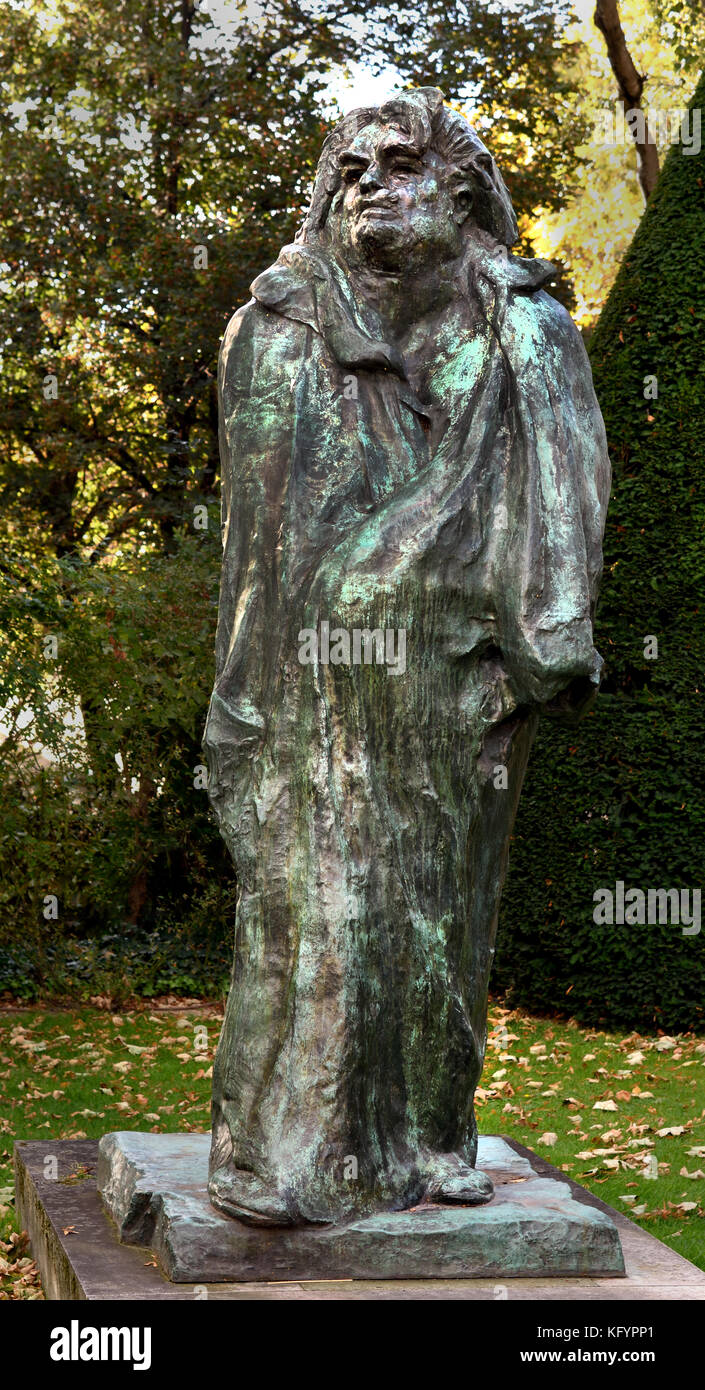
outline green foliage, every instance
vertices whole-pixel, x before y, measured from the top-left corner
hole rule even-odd
[[[702,63],[703,45],[705,41],[705,14],[701,6],[693,5],[691,0],[651,0],[655,20],[661,32],[668,41],[673,44],[681,69],[686,70],[694,68],[698,71]]]
[[[117,992],[128,963],[137,989],[144,993],[217,984],[226,974],[235,897],[231,869],[207,805],[200,740],[210,688],[219,560],[216,525],[202,536],[183,540],[174,556],[146,555],[96,567],[72,558],[29,565],[20,553],[10,555],[0,599],[2,627],[9,638],[0,661],[0,701],[8,734],[0,746],[0,768],[5,794],[0,811],[0,987],[32,998],[40,987],[55,992]],[[46,898],[57,898],[58,917],[45,917]]]
[[[218,487],[216,368],[219,339],[232,310],[247,299],[249,283],[296,233],[332,107],[327,84],[348,63],[391,63],[394,81],[439,81],[453,98],[472,99],[488,136],[499,139],[520,213],[559,201],[575,143],[563,85],[556,107],[555,76],[564,19],[538,0],[522,0],[507,18],[496,4],[431,7],[425,17],[403,3],[370,6],[361,0],[268,0],[263,14],[241,3],[211,8],[188,0],[100,0],[78,5],[72,0],[16,0],[0,9],[0,277],[4,330],[0,353],[0,620],[5,641],[0,658],[0,772],[5,793],[0,808],[0,989],[29,999],[44,993],[124,993],[126,972],[140,992],[211,987],[226,969],[234,904],[233,872],[194,777],[210,687],[219,557],[213,535],[194,538],[194,505],[213,506]],[[42,915],[50,894],[58,900],[57,920]],[[502,124],[492,132],[489,111],[500,103]],[[540,157],[528,145],[539,129],[543,144]],[[46,655],[44,638],[57,638],[57,655]]]
[[[35,525],[57,554],[103,550],[127,533],[166,547],[188,527],[192,505],[216,489],[218,462],[215,370],[220,336],[233,310],[248,298],[248,285],[295,233],[323,134],[321,99],[332,61],[342,56],[342,36],[327,19],[306,13],[292,0],[267,0],[267,32],[245,6],[233,5],[221,24],[192,0],[57,1],[52,16],[35,0],[0,8],[0,279],[5,327],[0,384],[0,498],[18,526]],[[42,388],[49,375],[56,377],[56,396]]]
[[[519,0],[510,7],[498,0],[427,0],[422,7],[396,3],[367,7],[368,15],[374,22],[372,47],[401,73],[408,84],[439,86],[450,101],[462,104],[495,155],[509,188],[523,232],[528,218],[540,211],[562,207],[578,161],[577,150],[588,129],[576,113],[577,83],[568,73],[567,61],[578,49],[565,36],[573,12],[569,3],[541,0]]]
[[[590,344],[595,383],[606,423],[615,476],[605,544],[605,577],[595,639],[607,662],[607,679],[592,716],[571,736],[543,730],[531,764],[520,809],[504,906],[495,984],[506,986],[514,999],[533,1008],[568,1009],[581,1018],[635,1026],[702,1027],[705,998],[705,934],[684,938],[680,926],[596,926],[592,920],[594,890],[624,881],[627,887],[702,889],[705,812],[702,795],[702,757],[705,744],[704,491],[702,439],[705,416],[702,346],[705,329],[705,151],[688,157],[676,146],[669,156]],[[644,638],[658,638],[658,660],[646,660]],[[692,105],[705,107],[705,79],[701,79]],[[649,400],[649,379],[656,377],[658,396]]]
[[[519,212],[560,203],[578,135],[567,86],[556,75],[563,23],[539,0],[524,0],[509,17],[483,4],[431,7],[425,19],[405,4],[362,5],[362,0],[301,4],[296,0],[266,0],[265,17],[236,2],[213,14],[191,0],[57,1],[50,14],[39,0],[20,0],[0,8],[0,279],[5,331],[0,356],[0,501],[12,524],[25,531],[29,524],[57,554],[102,554],[127,535],[167,548],[188,528],[193,505],[217,491],[218,459],[215,372],[219,340],[231,312],[248,299],[249,285],[296,233],[331,110],[328,83],[361,56],[392,64],[401,81],[438,80],[452,96],[463,90],[477,104],[482,129],[492,126],[489,105],[502,108],[502,123],[488,131],[507,169]],[[540,135],[541,155],[530,145]]]

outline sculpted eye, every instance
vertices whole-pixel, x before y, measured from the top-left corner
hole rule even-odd
[[[363,170],[361,166],[343,166],[342,171],[342,178],[344,183],[350,185],[358,182],[362,174]]]

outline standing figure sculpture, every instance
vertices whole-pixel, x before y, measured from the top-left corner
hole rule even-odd
[[[493,1185],[474,1166],[478,1139],[473,1100],[484,1058],[489,975],[509,841],[538,714],[580,712],[600,683],[592,630],[610,477],[605,434],[581,337],[564,308],[543,288],[553,273],[550,264],[509,254],[518,232],[510,199],[492,157],[466,120],[444,105],[441,92],[424,87],[344,117],[325,141],[308,214],[296,242],[252,286],[253,298],[227,326],[220,362],[224,558],[217,639],[217,675],[206,728],[210,796],[236,867],[239,887],[233,979],[214,1068],[210,1197],[218,1209],[258,1226],[329,1222],[429,1201],[490,1201]],[[316,634],[316,659],[302,658],[305,636]]]

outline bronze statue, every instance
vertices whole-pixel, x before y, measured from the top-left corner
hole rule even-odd
[[[468,123],[433,89],[417,89],[344,117],[324,144],[308,216],[296,241],[252,286],[253,299],[229,322],[220,361],[224,557],[217,642],[217,674],[206,730],[211,799],[236,867],[239,886],[233,978],[214,1069],[210,1198],[218,1209],[258,1226],[334,1222],[361,1213],[407,1208],[424,1200],[471,1203],[491,1200],[491,1181],[474,1167],[478,1135],[472,1100],[483,1064],[489,975],[511,829],[539,713],[579,713],[598,687],[601,663],[591,635],[610,476],[605,434],[582,341],[566,310],[545,289],[553,270],[545,261],[512,257],[517,228],[509,196],[491,155]]]

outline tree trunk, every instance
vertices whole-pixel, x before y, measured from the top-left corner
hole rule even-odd
[[[653,191],[659,176],[659,160],[657,148],[651,137],[647,118],[640,104],[646,78],[639,74],[630,55],[620,20],[617,0],[596,0],[594,23],[604,36],[610,63],[617,81],[619,98],[623,104],[626,120],[630,127],[637,151],[639,181],[646,202]],[[631,113],[640,113],[641,119],[635,114],[630,121]]]
[[[148,898],[149,880],[149,865],[151,857],[151,844],[145,842],[145,834],[151,803],[156,793],[156,784],[152,778],[141,774],[139,791],[133,797],[129,812],[135,821],[135,836],[133,844],[133,873],[127,895],[127,920],[133,925],[139,925],[142,914]]]

